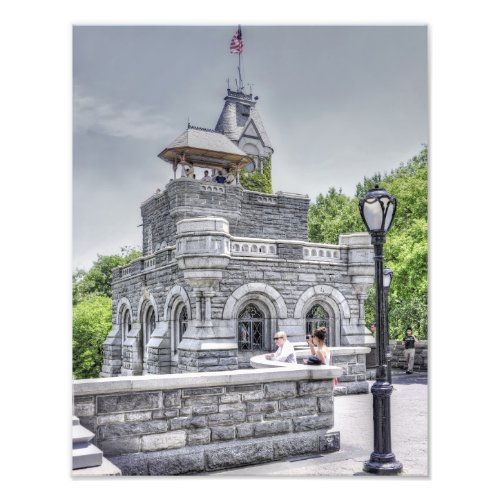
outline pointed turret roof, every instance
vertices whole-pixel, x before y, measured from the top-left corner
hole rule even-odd
[[[261,140],[264,146],[273,149],[259,113],[256,107],[256,103],[253,99],[252,94],[245,94],[242,92],[234,92],[228,88],[224,106],[215,128],[216,131],[224,134],[233,141],[239,142],[243,134],[252,136],[257,132],[256,136]]]

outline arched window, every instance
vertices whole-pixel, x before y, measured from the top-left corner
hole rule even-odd
[[[179,342],[182,341],[183,335],[187,329],[188,323],[188,319],[187,310],[186,306],[184,306],[181,311],[179,318]]]
[[[143,340],[142,344],[143,352],[143,362],[146,370],[147,354],[147,345],[150,339],[152,334],[156,327],[155,312],[154,308],[151,304],[146,310],[144,315],[143,332]]]
[[[120,326],[122,343],[122,353],[123,351],[123,346],[127,337],[128,334],[132,327],[131,317],[129,309],[125,309],[122,314]]]
[[[306,315],[306,334],[312,334],[318,327],[326,327],[327,333],[328,335],[329,327],[329,315],[325,309],[319,304],[314,304]]]
[[[184,334],[187,329],[188,325],[188,317],[187,308],[185,305],[181,305],[181,306],[177,308],[174,318],[174,333],[175,337],[174,348],[174,353],[177,353],[178,346],[182,340]]]
[[[248,303],[238,317],[238,346],[241,351],[254,351],[263,350],[264,344],[264,315],[260,309],[253,303]]]

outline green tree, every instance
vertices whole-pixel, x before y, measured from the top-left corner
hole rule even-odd
[[[427,300],[428,248],[427,241],[428,227],[427,223],[428,201],[428,150],[426,145],[420,153],[388,174],[377,173],[369,178],[365,177],[362,182],[357,184],[355,197],[351,199],[331,187],[326,196],[319,195],[315,203],[311,205],[309,212],[309,238],[314,242],[337,243],[339,234],[362,231],[366,231],[359,214],[358,201],[370,189],[378,184],[397,198],[396,215],[384,248],[385,266],[394,270],[394,278],[391,286],[390,303],[390,337],[395,338],[401,337],[407,326],[412,326],[417,336],[423,339],[427,338],[428,321],[427,316]],[[368,325],[375,320],[375,295],[373,287],[369,293],[365,306],[365,320]]]
[[[272,167],[271,156],[269,155],[263,159],[263,169],[262,173],[258,171],[251,172],[241,171],[240,174],[240,183],[245,189],[269,194],[273,194],[272,181]]]
[[[81,300],[78,304],[73,307],[73,338],[72,342],[73,352],[73,375],[75,379],[86,378],[98,378],[103,360],[102,345],[111,328],[111,298],[97,295],[92,295]]]
[[[309,237],[310,241],[337,244],[340,234],[364,231],[364,227],[357,208],[357,200],[350,198],[339,191],[332,187],[324,197],[321,193],[317,198],[316,203],[310,206],[308,216]]]
[[[141,252],[132,247],[123,247],[120,255],[113,255],[107,256],[99,255],[88,272],[78,268],[73,274],[73,377],[78,378],[89,378],[98,377],[102,363],[102,344],[111,328],[112,301],[111,294],[112,268],[126,264],[141,256]]]
[[[131,247],[122,247],[120,255],[111,255],[109,256],[99,255],[88,272],[78,268],[73,274],[73,305],[75,305],[85,298],[94,295],[111,297],[112,268],[124,265],[135,259],[139,258],[142,254],[138,249]]]

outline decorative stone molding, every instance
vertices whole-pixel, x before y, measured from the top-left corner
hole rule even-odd
[[[253,295],[256,296],[264,296],[270,299],[276,311],[277,317],[281,319],[287,317],[287,308],[285,303],[278,291],[271,286],[263,283],[248,283],[237,288],[230,296],[227,300],[222,315],[223,319],[233,319],[238,309],[237,304],[247,296]]]
[[[233,239],[231,247],[231,253],[238,256],[272,257],[275,258],[277,255],[277,245],[274,243],[269,243],[268,241],[244,239],[244,240]]]
[[[256,197],[256,201],[260,203],[267,204],[276,205],[277,203],[277,199],[273,196],[266,196],[260,195]]]
[[[123,309],[128,309],[130,312],[131,318],[132,316],[132,307],[128,298],[126,297],[122,297],[117,304],[116,308],[116,312],[115,323],[117,323],[122,314]]]
[[[324,247],[326,246],[316,246],[308,245],[303,247],[303,256],[304,260],[308,260],[329,262],[340,262],[341,258],[340,250],[338,246]]]
[[[201,184],[201,190],[204,191],[218,193],[224,194],[225,192],[225,188],[219,184],[212,184],[206,183],[208,184]]]
[[[137,310],[136,320],[141,322],[141,315],[144,303],[149,301],[153,307],[155,312],[155,320],[158,321],[160,320],[159,313],[159,309],[155,299],[152,293],[146,288],[144,288],[143,293],[140,299]]]
[[[174,285],[169,291],[165,300],[163,319],[165,321],[169,321],[173,318],[170,317],[172,305],[177,297],[180,297],[186,306],[187,311],[188,319],[192,319],[191,304],[188,295],[184,288],[178,285]]]
[[[155,257],[151,257],[144,260],[144,270],[146,270],[154,268],[156,264],[156,259]]]
[[[299,298],[295,307],[294,314],[294,318],[303,318],[308,311],[304,311],[306,305],[311,299],[316,297],[319,299],[322,297],[329,298],[331,297],[335,303],[340,309],[343,319],[348,319],[352,316],[350,310],[347,300],[340,291],[328,285],[316,285],[307,289]]]

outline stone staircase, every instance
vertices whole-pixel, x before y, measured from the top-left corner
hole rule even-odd
[[[107,475],[121,475],[121,471],[104,457],[102,451],[93,444],[91,442],[94,437],[94,433],[83,427],[80,423],[79,418],[73,416],[72,425],[72,440],[73,444],[72,455],[72,463],[73,475],[81,476],[96,475],[94,476]]]

